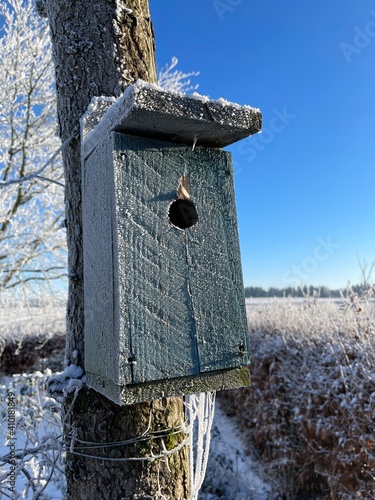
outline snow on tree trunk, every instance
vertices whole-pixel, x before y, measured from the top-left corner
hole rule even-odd
[[[93,96],[119,96],[127,84],[139,78],[151,82],[156,80],[153,33],[147,0],[126,1],[126,9],[120,0],[99,0],[95,2],[60,0],[40,0],[38,4],[39,11],[49,19],[56,73],[57,104],[60,133],[63,142],[75,135],[63,151],[66,188],[65,193],[68,251],[69,293],[67,316],[67,339],[66,362],[84,366],[83,309],[83,266],[81,210],[81,170],[79,120]],[[78,392],[72,409],[69,400],[65,405],[65,431],[67,446],[67,499],[84,499],[157,498],[159,494],[164,498],[181,499],[189,497],[189,479],[188,452],[186,447],[164,459],[147,463],[144,459],[162,451],[173,449],[186,438],[179,425],[184,419],[184,406],[179,398],[123,407],[118,406],[91,390]],[[108,444],[141,436],[145,437],[132,444]],[[144,460],[122,461],[121,457],[132,457]],[[89,458],[85,455],[105,458]]]

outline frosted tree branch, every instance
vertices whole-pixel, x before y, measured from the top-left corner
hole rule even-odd
[[[13,179],[6,181],[0,181],[0,187],[4,188],[10,186],[14,184],[20,184],[24,182],[30,181],[33,179],[37,179],[46,181],[54,183],[60,186],[64,187],[64,184],[56,180],[47,178],[41,175],[50,165],[52,165],[63,149],[72,139],[78,136],[79,131],[78,126],[76,130],[61,146],[60,146],[46,163],[38,170],[30,173],[22,177],[17,179]]]
[[[159,85],[166,90],[173,92],[185,93],[196,90],[199,85],[191,85],[190,77],[194,77],[199,75],[199,72],[195,72],[185,73],[179,70],[175,69],[178,63],[178,59],[176,57],[172,57],[172,60],[170,64],[165,66],[159,71],[158,76],[158,85]]]
[[[66,268],[66,250],[65,235],[60,225],[64,215],[63,185],[63,170],[59,154],[66,144],[61,145],[55,133],[57,126],[54,74],[47,21],[41,19],[36,13],[33,0],[8,0],[0,3],[0,15],[3,22],[0,43],[0,134],[2,138],[0,145],[0,188],[0,227],[0,290],[9,289],[35,281],[42,283],[44,279],[51,283],[61,279],[61,268]]]

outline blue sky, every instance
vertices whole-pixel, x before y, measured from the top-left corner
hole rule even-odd
[[[178,57],[180,70],[201,72],[195,79],[199,85],[198,92],[215,99],[222,97],[235,102],[261,108],[264,132],[231,146],[236,173],[235,180],[244,280],[246,286],[281,287],[303,283],[336,288],[359,282],[360,272],[357,256],[371,263],[375,258],[375,140],[375,6],[372,1],[337,0],[312,2],[264,0],[260,2],[248,0],[178,0],[149,0],[155,30],[158,66],[162,66],[174,56]]]

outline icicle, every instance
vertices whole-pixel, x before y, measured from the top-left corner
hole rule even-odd
[[[206,471],[210,448],[211,436],[211,432],[214,415],[216,393],[200,393],[187,397],[187,405],[190,430],[190,467],[191,489],[191,500],[197,500],[199,491],[203,483]]]

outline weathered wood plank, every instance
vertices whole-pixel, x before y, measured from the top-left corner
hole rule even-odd
[[[238,368],[215,371],[192,376],[153,382],[123,387],[119,394],[117,388],[114,388],[117,393],[116,398],[122,404],[133,404],[138,402],[147,401],[169,397],[181,396],[195,393],[236,389],[250,386],[250,373],[247,367]]]
[[[248,362],[247,330],[233,186],[233,170],[228,153],[207,148],[192,149],[118,134],[117,150],[121,151],[117,169],[118,176],[116,186],[120,205],[118,210],[121,239],[127,247],[128,257],[124,259],[124,269],[119,271],[120,281],[123,277],[123,290],[119,295],[128,298],[132,344],[137,364],[134,368],[135,383],[187,375],[194,373],[244,365]],[[171,226],[167,216],[169,204],[175,199],[180,177],[185,174],[189,178],[191,194],[199,215],[199,223],[185,232]],[[169,317],[167,324],[163,325],[160,315]],[[198,360],[194,353],[198,348]],[[125,255],[126,249],[119,254]]]
[[[193,330],[194,326],[189,291],[184,242],[184,234],[171,226],[168,217],[168,205],[175,199],[179,178],[183,174],[181,163],[170,159],[170,148],[161,143],[115,133],[115,150],[116,204],[119,250],[119,291],[124,325],[130,331],[132,355],[136,363],[133,367],[134,384],[199,373],[198,360]]]
[[[195,230],[189,233],[189,263],[190,285],[195,316],[201,372],[246,365],[249,361],[249,353],[246,314],[237,222],[233,177],[233,171],[230,154],[222,151],[202,148],[192,167],[190,180],[192,193],[197,201],[197,209],[202,214]]]
[[[85,365],[88,379],[91,373],[95,373],[100,388],[108,378],[119,385],[120,381],[120,339],[116,325],[115,311],[119,311],[118,302],[118,296],[114,289],[114,256],[117,252],[114,247],[113,226],[115,219],[113,170],[112,163],[112,145],[107,141],[102,141],[83,164],[83,185],[82,189],[84,272],[85,285],[84,300]],[[122,381],[132,382],[130,370],[122,373]],[[124,343],[122,338],[122,352],[124,352]]]

